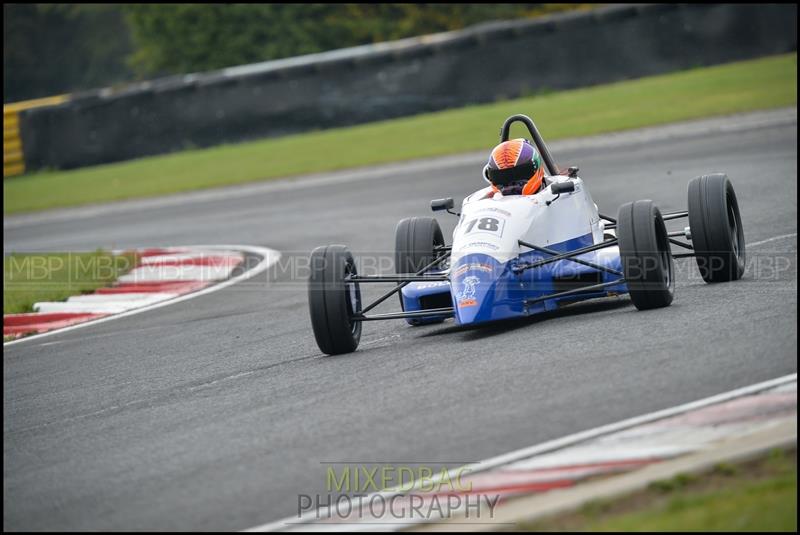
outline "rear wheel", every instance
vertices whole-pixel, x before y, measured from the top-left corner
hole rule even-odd
[[[438,254],[435,248],[444,245],[443,234],[437,220],[431,217],[414,217],[401,220],[396,227],[395,266],[396,273],[407,274],[413,274],[418,272],[436,259]],[[418,325],[431,322],[416,318],[406,320],[411,325]],[[398,292],[401,308],[405,310],[403,300],[402,291]]]
[[[617,234],[623,271],[631,299],[638,310],[643,310],[668,306],[672,302],[674,294],[674,265],[665,225],[659,210],[652,200],[642,200],[624,204],[619,211],[617,227]]]
[[[308,287],[309,308],[312,326],[317,343],[321,351],[329,355],[347,353],[355,351],[360,341],[362,326],[361,322],[350,320],[361,308],[361,297],[359,284],[345,282],[346,277],[357,274],[353,257],[344,245],[330,245],[316,248],[312,251],[310,261],[310,275]]]
[[[706,282],[723,282],[740,279],[745,270],[745,243],[742,224],[737,199],[732,185],[726,174],[713,174],[694,178],[688,184],[688,212],[691,235],[695,256],[701,275]]]
[[[399,222],[396,228],[395,269],[397,273],[412,274],[417,272],[435,260],[437,256],[435,247],[444,245],[443,235],[437,219],[429,217],[415,217],[403,219]]]

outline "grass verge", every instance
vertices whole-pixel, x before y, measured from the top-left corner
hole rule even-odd
[[[475,106],[356,126],[151,157],[125,162],[66,171],[41,172],[4,180],[4,214],[173,193],[287,176],[485,149],[487,153],[497,141],[498,130],[504,118],[515,113],[524,113],[533,117],[547,140],[609,132],[717,115],[796,105],[797,85],[796,53],[673,73],[617,83]]]
[[[136,254],[130,253],[115,255],[101,251],[89,253],[58,253],[12,254],[4,258],[4,275],[3,310],[4,314],[30,312],[34,303],[42,301],[61,301],[73,295],[91,292],[100,287],[108,286],[120,276],[134,267],[137,262]]]
[[[589,503],[578,511],[528,524],[519,524],[518,529],[525,531],[797,531],[797,474],[796,449],[788,451],[776,450],[762,458],[744,463],[718,465],[709,473],[698,476],[679,475],[672,479],[655,483],[648,489],[620,499]]]

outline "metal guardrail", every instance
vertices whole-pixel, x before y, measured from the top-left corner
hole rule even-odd
[[[70,95],[58,95],[54,96],[24,101],[4,105],[3,128],[4,132],[3,145],[4,178],[25,173],[25,166],[24,155],[19,126],[19,112],[27,109],[60,104],[68,100]]]

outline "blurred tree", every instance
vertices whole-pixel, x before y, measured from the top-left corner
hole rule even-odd
[[[574,4],[173,4],[138,4],[125,7],[137,49],[131,58],[131,66],[141,75],[202,71],[246,63],[268,60],[461,28],[479,22],[537,16],[549,12],[580,7]]]
[[[107,4],[4,4],[4,102],[35,98],[111,84],[131,79],[133,75],[125,60],[132,50],[128,27],[119,6]]]
[[[484,21],[530,17],[549,12],[587,6],[580,4],[318,4],[4,4],[4,102],[14,101],[103,86],[154,76],[195,72],[455,29]]]

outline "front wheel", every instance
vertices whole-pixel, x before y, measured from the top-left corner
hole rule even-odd
[[[431,217],[413,217],[401,220],[396,227],[395,236],[395,269],[397,273],[406,274],[414,274],[430,264],[437,258],[438,254],[436,248],[444,245],[443,233],[437,220]],[[443,318],[433,317],[431,318],[410,318],[405,321],[412,326],[443,322]],[[402,310],[406,310],[401,290],[398,293]]]
[[[630,297],[637,309],[642,310],[665,307],[671,304],[674,294],[674,265],[665,224],[658,208],[651,200],[640,200],[635,202],[624,204],[619,210],[617,230],[622,267]]]
[[[701,275],[706,282],[723,282],[741,279],[745,268],[745,243],[742,223],[737,200],[732,184],[726,175],[721,173],[697,177],[691,180],[688,187],[688,213],[692,242],[696,259]]]
[[[329,355],[348,353],[355,351],[360,341],[362,326],[361,321],[352,321],[352,317],[361,310],[361,299],[360,288],[357,283],[346,283],[346,278],[357,273],[352,255],[343,244],[317,247],[312,251],[310,259],[310,274],[308,286],[309,305],[312,328],[320,350]]]

